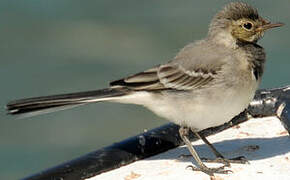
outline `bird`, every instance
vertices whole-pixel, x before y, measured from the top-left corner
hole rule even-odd
[[[257,9],[246,3],[242,2],[229,2],[212,18],[207,35],[204,39],[192,42],[180,50],[175,57],[166,63],[157,65],[142,72],[128,76],[124,78],[110,82],[107,88],[83,92],[55,95],[22,99],[9,102],[6,106],[8,113],[12,115],[28,114],[33,115],[65,109],[86,104],[106,101],[107,102],[126,103],[140,105],[144,106],[158,115],[180,126],[179,134],[197,163],[195,167],[191,166],[194,171],[201,171],[211,176],[215,173],[219,173],[226,174],[230,172],[224,168],[234,162],[244,163],[246,160],[240,157],[231,159],[227,159],[204,137],[199,134],[199,131],[224,124],[246,109],[253,98],[263,75],[266,58],[264,48],[257,43],[263,36],[266,31],[272,28],[283,26],[283,23],[272,23],[259,15]],[[188,138],[190,131],[206,143],[217,157],[211,161],[223,163],[222,166],[215,168],[209,168],[202,162],[207,160],[200,158]]]

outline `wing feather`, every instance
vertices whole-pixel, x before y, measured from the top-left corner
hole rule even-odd
[[[177,65],[165,65],[160,67],[158,73],[160,81],[165,87],[180,90],[188,90],[198,88],[204,86],[213,80],[217,72],[209,70],[205,70],[200,68],[198,68],[194,70],[186,70],[183,68]],[[168,78],[167,74],[171,74],[171,72],[176,72],[177,75],[178,73],[178,78],[177,76]]]
[[[124,81],[128,83],[135,83],[146,82],[150,82],[158,80],[158,77],[156,76],[156,72],[141,72],[143,73],[139,73],[135,75],[125,78]]]
[[[149,91],[169,89],[178,90],[189,90],[203,87],[215,79],[217,72],[209,69],[203,69],[199,68],[191,70],[186,70],[178,65],[166,64],[168,65],[161,65],[157,67],[152,68],[143,72],[130,76],[126,78],[111,82],[110,85],[113,86],[119,86],[126,87],[133,90],[145,90]]]

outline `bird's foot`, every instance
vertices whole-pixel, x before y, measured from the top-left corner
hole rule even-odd
[[[213,159],[202,158],[200,159],[204,162],[215,163],[221,163],[225,165],[226,167],[230,167],[230,163],[245,164],[249,164],[249,161],[243,156],[239,156],[234,158],[228,159],[226,159],[222,157],[217,157],[219,158]]]
[[[223,166],[216,168],[209,168],[206,166],[195,167],[191,165],[190,165],[185,168],[191,168],[191,170],[196,171],[200,171],[205,173],[209,175],[210,176],[214,176],[214,173],[223,174],[228,174],[234,172],[230,170],[227,170],[223,169],[227,166]]]

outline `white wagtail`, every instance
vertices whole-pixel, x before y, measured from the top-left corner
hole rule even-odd
[[[35,113],[39,112],[42,113],[48,110],[58,110],[90,103],[105,101],[143,105],[157,114],[181,126],[180,131],[180,135],[200,167],[192,168],[195,170],[200,170],[210,175],[214,173],[227,173],[224,167],[229,165],[230,160],[226,159],[203,137],[198,134],[200,130],[224,124],[243,111],[249,104],[252,99],[259,84],[264,70],[265,56],[264,49],[256,42],[263,36],[265,31],[271,28],[282,26],[282,23],[271,23],[260,16],[256,9],[245,3],[239,2],[228,3],[220,12],[215,15],[210,24],[208,34],[205,39],[191,43],[184,47],[172,60],[165,64],[159,65],[145,71],[110,83],[110,87],[105,89],[68,94],[47,96],[17,100],[8,103],[7,108],[10,114]],[[218,158],[216,159],[225,164],[224,166],[217,168],[209,168],[204,165],[188,139],[188,133],[190,129],[193,132],[207,144]]]

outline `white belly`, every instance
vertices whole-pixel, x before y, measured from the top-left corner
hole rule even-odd
[[[202,130],[207,128],[216,126],[221,125],[229,121],[234,117],[246,109],[254,95],[254,90],[250,93],[238,94],[234,92],[227,91],[223,93],[219,93],[219,98],[215,94],[210,96],[210,98],[203,96],[200,97],[194,96],[191,99],[189,96],[182,98],[174,98],[168,101],[168,99],[157,103],[152,106],[152,104],[147,107],[157,114],[177,124],[193,128],[197,130]]]
[[[248,84],[244,89],[236,88],[237,89],[231,88],[221,90],[221,88],[209,89],[195,90],[192,92],[186,94],[178,92],[174,93],[152,94],[148,92],[139,92],[122,98],[116,101],[123,103],[131,103],[143,105],[158,115],[167,119],[172,122],[182,126],[190,127],[197,130],[202,130],[211,127],[221,125],[229,121],[234,117],[246,109],[253,97],[258,84],[254,81]]]
[[[197,130],[202,130],[207,128],[216,126],[221,125],[229,121],[234,117],[246,109],[254,95],[254,91],[250,94],[235,94],[237,93],[226,91],[228,92],[220,93],[220,98],[214,95],[210,98],[202,97],[192,97],[194,98],[186,97],[183,99],[177,99],[173,98],[171,101],[165,100],[161,103],[155,103],[157,104],[152,106],[147,107],[157,114],[177,124],[193,128]]]

